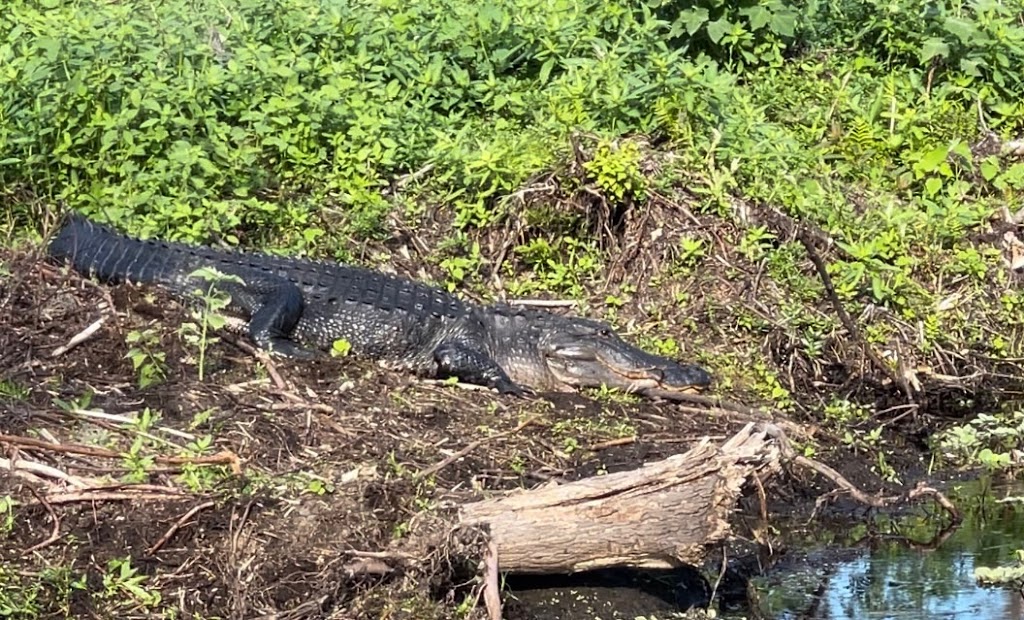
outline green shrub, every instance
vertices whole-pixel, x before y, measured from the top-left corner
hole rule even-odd
[[[461,225],[482,225],[491,219],[492,196],[509,191],[554,161],[573,129],[612,135],[656,129],[658,103],[686,90],[700,90],[708,61],[691,63],[659,37],[665,23],[637,16],[626,2],[547,0],[498,0],[483,5],[465,0],[394,1],[240,0],[219,4],[170,1],[145,6],[89,0],[71,2],[12,0],[0,17],[0,184],[27,187],[90,215],[99,213],[135,232],[190,239],[232,235],[240,226],[262,232],[291,229],[319,214],[340,216],[362,237],[383,234],[383,215],[389,208],[381,193],[396,177],[435,165],[426,182],[452,199]]]
[[[968,88],[985,99],[994,95],[1010,98],[1024,94],[1024,82],[1019,69],[1024,59],[1024,28],[1020,21],[1023,7],[1018,3],[1005,3],[994,0],[825,0],[820,8],[820,20],[817,19],[819,44],[854,48],[872,55],[891,66],[901,66],[936,72],[928,76],[929,84],[946,79],[960,88]]]
[[[657,15],[671,24],[667,36],[692,54],[704,53],[730,67],[741,68],[781,64],[787,51],[797,42],[798,32],[804,19],[809,18],[809,6],[804,1],[788,2],[781,0],[697,0],[693,2],[681,2],[677,0],[654,0],[644,5],[655,9]]]

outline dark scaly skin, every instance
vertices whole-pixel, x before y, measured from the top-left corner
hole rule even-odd
[[[232,297],[228,312],[247,318],[249,335],[260,348],[290,357],[309,358],[331,349],[335,340],[348,340],[355,354],[430,377],[455,377],[464,382],[490,386],[503,393],[522,394],[524,389],[561,390],[599,385],[638,392],[653,388],[687,392],[710,384],[710,376],[702,369],[648,353],[627,343],[602,322],[501,305],[483,306],[468,304],[440,289],[377,271],[329,262],[220,250],[209,247],[127,237],[76,214],[69,214],[48,248],[49,256],[72,265],[77,271],[108,283],[129,282],[158,285],[184,299],[211,285],[190,273],[204,266],[244,281],[218,281],[215,286]]]

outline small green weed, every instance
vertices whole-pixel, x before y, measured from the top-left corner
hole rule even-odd
[[[482,263],[482,257],[480,253],[480,247],[478,242],[474,242],[470,244],[469,255],[450,256],[442,260],[440,264],[441,269],[446,273],[445,286],[449,292],[454,292],[459,285],[463,284],[467,277],[478,272]]]
[[[144,389],[163,380],[166,375],[166,353],[157,349],[160,342],[159,332],[155,329],[149,328],[142,330],[131,330],[126,336],[126,341],[130,347],[125,357],[131,360],[134,369],[138,376],[138,385],[140,389]]]
[[[1021,467],[1023,464],[1013,458],[1012,454],[1024,449],[1024,411],[1018,411],[1007,414],[980,414],[965,424],[951,427],[935,435],[933,439],[933,448],[940,457],[951,464],[970,467],[979,465],[991,470],[1007,470]]]
[[[53,401],[56,406],[62,410],[72,412],[79,410],[85,410],[90,407],[94,394],[91,390],[86,390],[80,397],[67,400],[65,400],[54,397]]]
[[[155,458],[150,455],[145,455],[141,452],[146,445],[144,437],[136,437],[128,451],[122,455],[122,464],[126,471],[122,476],[123,481],[127,483],[144,483],[149,481],[150,471],[155,464]]]
[[[185,341],[197,348],[199,356],[197,365],[199,381],[204,380],[206,355],[210,345],[214,344],[218,339],[209,335],[210,330],[222,329],[228,321],[220,312],[232,304],[230,295],[218,289],[218,285],[228,282],[244,286],[244,281],[237,276],[225,274],[213,268],[204,267],[191,272],[188,277],[199,279],[207,283],[206,289],[198,288],[194,290],[199,302],[198,307],[192,311],[192,316],[198,323],[184,322],[178,331]]]
[[[584,169],[594,178],[597,185],[604,193],[619,202],[627,198],[638,201],[644,200],[648,181],[640,169],[641,153],[637,143],[630,141],[615,143],[601,141],[591,159],[583,164]]]
[[[683,274],[688,274],[700,264],[706,256],[708,248],[707,243],[702,239],[694,237],[684,236],[680,238],[678,258],[676,260],[676,264]]]
[[[29,392],[28,388],[12,379],[9,379],[0,381],[0,399],[7,398],[17,400],[23,400],[29,397]]]
[[[102,579],[103,587],[100,597],[112,605],[125,610],[136,608],[153,609],[157,608],[161,602],[161,596],[158,591],[149,589],[146,585],[148,578],[138,573],[138,569],[132,566],[130,556],[119,559],[113,559],[108,562]]]
[[[773,403],[774,407],[781,411],[792,410],[796,404],[790,391],[782,385],[777,376],[764,362],[759,361],[754,363],[753,370],[757,380],[754,387],[762,397]]]
[[[340,339],[332,342],[331,355],[335,357],[345,357],[350,354],[352,347],[351,342],[346,339]]]
[[[0,536],[7,536],[12,532],[15,524],[14,499],[8,495],[0,497]]]

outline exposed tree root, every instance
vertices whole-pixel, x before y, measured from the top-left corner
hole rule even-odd
[[[931,497],[950,517],[952,524],[961,523],[962,517],[954,504],[939,491],[920,482],[913,488],[898,496],[883,496],[869,494],[859,489],[831,467],[813,459],[797,454],[780,428],[774,427],[766,429],[778,440],[784,460],[813,471],[829,480],[840,489],[817,498],[815,512],[825,503],[839,494],[845,493],[859,503],[875,508],[886,508],[918,499],[922,497]]]

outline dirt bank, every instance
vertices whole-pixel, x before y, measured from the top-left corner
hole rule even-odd
[[[304,362],[258,360],[242,340],[217,330],[203,348],[182,325],[197,323],[190,310],[149,289],[100,287],[27,254],[8,252],[1,257],[8,273],[0,289],[0,385],[3,389],[0,434],[43,440],[46,445],[7,450],[3,457],[33,464],[27,476],[0,476],[0,494],[32,505],[17,508],[0,536],[5,603],[46,616],[104,617],[173,611],[205,617],[370,618],[440,618],[455,615],[473,572],[438,559],[434,566],[380,576],[352,575],[351,559],[369,558],[412,530],[425,516],[486,492],[534,486],[634,468],[643,463],[683,452],[703,438],[722,441],[743,423],[680,405],[609,394],[544,394],[524,400],[423,381],[349,358]],[[775,482],[768,495],[770,510],[810,511],[813,499],[831,486],[807,474]],[[824,437],[818,450],[844,474],[871,491],[883,486],[865,462]],[[66,503],[40,502],[30,487],[31,475],[67,490]],[[912,476],[920,455],[910,445],[891,459]],[[65,453],[59,444],[95,445],[95,454]],[[474,442],[480,446],[442,468],[435,467]],[[98,328],[76,345],[74,339],[99,321]],[[135,484],[129,497],[117,482]]]

